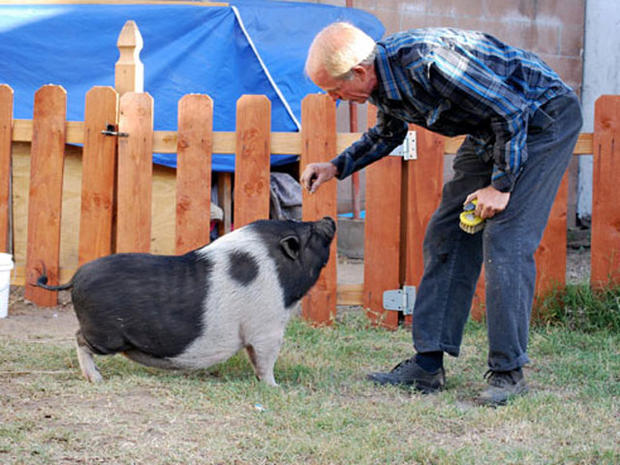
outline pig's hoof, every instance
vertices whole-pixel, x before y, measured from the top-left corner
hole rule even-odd
[[[103,378],[97,369],[88,373],[84,373],[84,376],[89,382],[94,383],[101,383],[103,380]]]
[[[259,377],[258,379],[263,382],[267,385],[271,387],[279,387],[272,375],[271,377],[262,377],[264,378]]]

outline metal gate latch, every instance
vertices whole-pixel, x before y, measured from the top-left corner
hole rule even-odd
[[[383,307],[387,310],[402,311],[404,315],[412,315],[416,296],[415,286],[410,286],[404,285],[403,289],[389,290],[383,292]]]
[[[101,130],[101,134],[108,136],[128,137],[129,135],[128,133],[115,131],[117,130],[116,129],[114,125],[110,124],[108,124],[106,128],[106,130]]]

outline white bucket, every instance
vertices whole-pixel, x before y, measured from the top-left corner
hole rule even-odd
[[[0,318],[6,318],[8,314],[8,305],[11,276],[11,271],[14,266],[12,259],[12,255],[7,253],[0,253]]]

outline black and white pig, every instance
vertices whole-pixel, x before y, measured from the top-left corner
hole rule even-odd
[[[76,334],[78,359],[82,373],[91,383],[103,380],[93,360],[93,354],[106,355],[120,353],[137,362],[149,366],[174,369],[200,369],[228,359],[242,348],[246,349],[258,378],[270,385],[276,385],[273,370],[283,339],[284,330],[293,308],[316,282],[329,257],[330,245],[335,234],[335,222],[330,216],[314,222],[260,220],[220,237],[210,244],[181,256],[169,256],[134,253],[115,254],[97,259],[80,267],[67,285],[49,286],[44,272],[36,285],[51,290],[71,289],[72,300],[79,323],[79,329]]]

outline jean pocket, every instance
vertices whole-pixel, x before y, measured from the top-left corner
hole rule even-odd
[[[534,114],[529,123],[528,128],[528,134],[539,134],[546,131],[552,126],[555,121],[555,119],[550,115],[542,108],[539,108]]]

